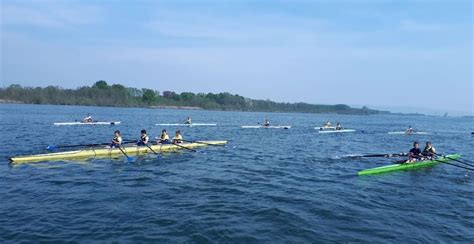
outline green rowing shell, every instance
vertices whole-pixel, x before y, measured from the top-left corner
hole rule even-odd
[[[358,172],[358,175],[367,175],[376,174],[395,171],[404,170],[414,169],[417,168],[433,166],[439,163],[446,162],[451,160],[460,158],[462,156],[459,154],[450,154],[452,155],[441,156],[433,160],[420,161],[412,163],[396,164],[379,167],[363,170]]]

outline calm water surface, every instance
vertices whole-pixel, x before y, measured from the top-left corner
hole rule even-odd
[[[330,242],[474,242],[474,173],[448,165],[439,165],[429,168],[364,177],[356,176],[359,170],[388,164],[395,159],[349,159],[343,155],[374,153],[397,153],[409,150],[413,140],[425,141],[430,140],[441,153],[463,153],[463,159],[473,161],[474,137],[470,134],[474,129],[474,120],[466,118],[449,118],[414,116],[355,116],[199,111],[28,105],[0,105],[1,144],[0,148],[0,242],[40,241],[203,242]],[[153,137],[163,128],[174,131],[174,127],[157,127],[154,123],[176,123],[190,115],[196,123],[218,123],[217,127],[181,128],[185,139],[198,140],[229,140],[227,147],[205,147],[195,152],[183,151],[165,154],[158,158],[152,155],[141,156],[134,164],[118,159],[101,158],[78,161],[62,161],[37,163],[14,166],[9,165],[7,158],[15,155],[41,153],[47,145],[55,145],[109,142],[115,129],[121,130],[125,139],[138,138],[140,129],[146,128]],[[53,122],[75,121],[89,112],[100,120],[120,120],[122,124],[115,126],[52,126]],[[342,122],[345,127],[357,129],[358,133],[321,135],[312,128],[327,120]],[[267,117],[275,124],[292,125],[290,130],[239,129],[241,125],[253,125]],[[388,135],[388,131],[404,130],[409,125],[432,134],[422,136]]]

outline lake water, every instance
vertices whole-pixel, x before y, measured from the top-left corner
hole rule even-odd
[[[357,159],[343,157],[350,154],[395,153],[408,151],[413,141],[432,141],[440,153],[461,153],[464,160],[473,161],[474,135],[474,120],[467,118],[450,118],[415,116],[356,116],[172,110],[2,104],[0,108],[1,140],[0,159],[0,242],[39,241],[202,242],[331,242],[474,242],[474,172],[444,164],[428,168],[363,177],[356,176],[360,170],[389,164],[396,159],[373,158]],[[9,165],[7,158],[11,156],[44,152],[47,145],[58,145],[100,143],[110,141],[114,130],[120,129],[125,139],[138,138],[140,129],[147,129],[154,138],[162,128],[172,131],[174,127],[158,127],[154,123],[175,123],[183,120],[190,115],[195,123],[218,123],[216,127],[181,128],[184,138],[192,140],[230,140],[226,147],[200,147],[197,152],[183,151],[165,154],[158,158],[153,155],[140,156],[133,164],[121,159],[100,158],[78,161],[63,161],[34,163],[15,166]],[[116,126],[52,126],[53,122],[73,121],[82,117],[89,112],[99,120],[117,120],[123,123]],[[340,121],[345,127],[356,129],[356,133],[321,135],[313,128],[327,120]],[[267,117],[275,124],[292,125],[292,129],[241,129],[240,125],[253,125]],[[432,134],[428,135],[387,135],[388,131],[402,131],[409,125]]]

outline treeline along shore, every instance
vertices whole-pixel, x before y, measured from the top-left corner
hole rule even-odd
[[[172,91],[165,91],[161,93],[157,91],[145,88],[141,89],[128,87],[118,84],[109,85],[106,81],[101,80],[96,82],[91,86],[85,86],[74,89],[65,89],[57,86],[37,87],[23,87],[19,85],[11,85],[7,87],[0,88],[0,101],[14,102],[32,104],[73,105],[96,106],[129,107],[172,108],[184,108],[216,110],[250,111],[261,112],[290,112],[313,113],[359,114],[363,115],[388,113],[390,112],[373,110],[366,107],[360,108],[353,108],[344,104],[330,105],[317,105],[305,103],[281,103],[268,100],[261,100],[251,99],[238,95],[234,95],[226,92],[217,94],[211,93],[201,93],[183,92],[179,94]]]

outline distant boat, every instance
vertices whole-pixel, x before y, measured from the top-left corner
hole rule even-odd
[[[443,117],[446,118],[448,117],[448,113],[446,112]]]

